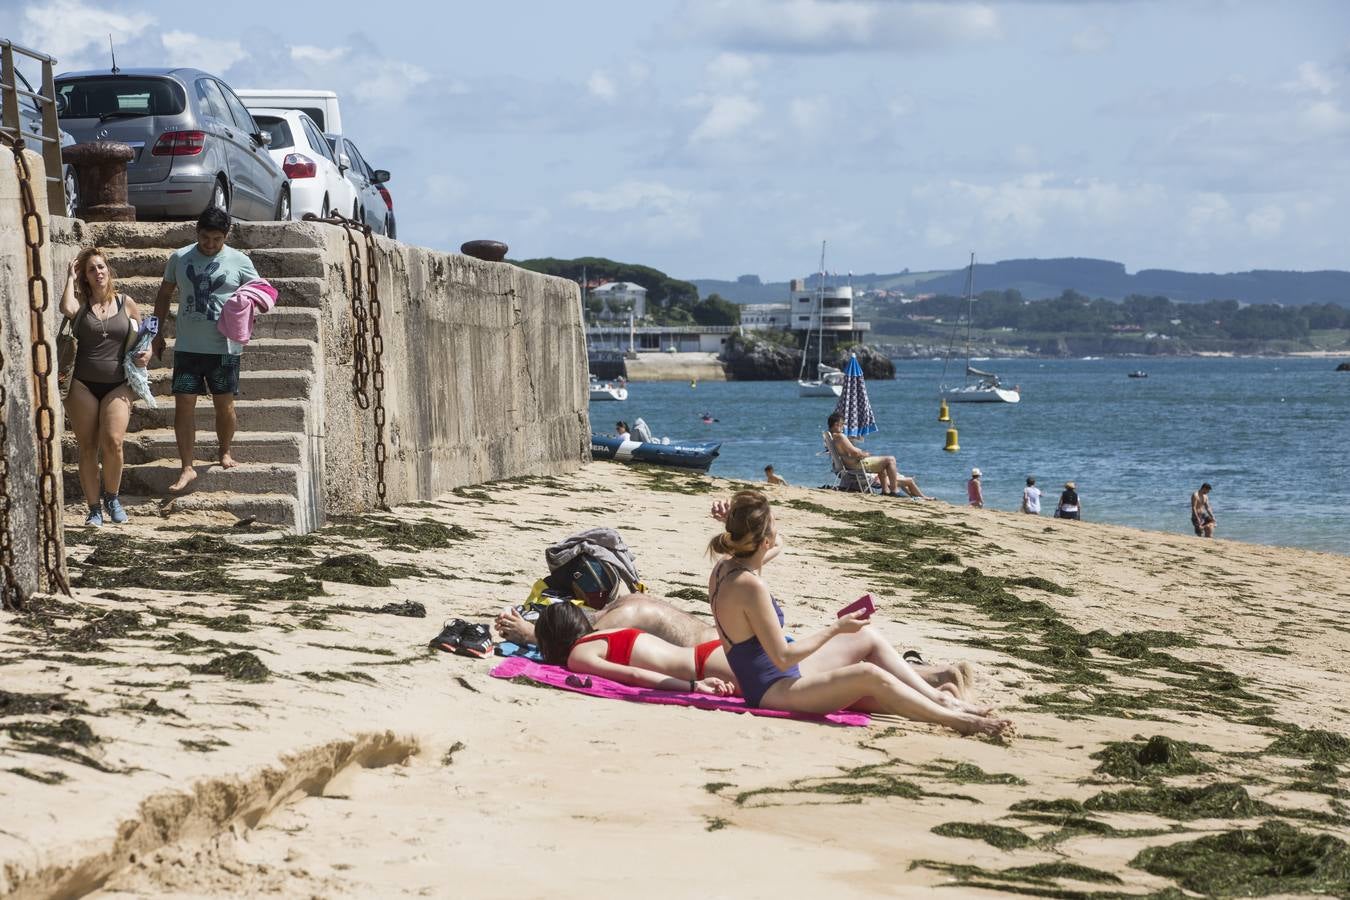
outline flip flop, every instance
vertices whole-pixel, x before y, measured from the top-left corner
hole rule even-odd
[[[466,628],[470,627],[468,623],[461,619],[456,618],[444,624],[440,633],[429,642],[429,647],[447,652],[455,652],[460,638]]]

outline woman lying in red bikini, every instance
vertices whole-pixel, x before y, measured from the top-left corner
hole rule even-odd
[[[540,615],[535,625],[535,638],[545,663],[564,666],[575,673],[600,676],[627,685],[652,689],[728,696],[738,694],[733,676],[720,640],[711,640],[691,648],[677,646],[636,628],[596,630],[579,607],[569,602],[551,604]]]

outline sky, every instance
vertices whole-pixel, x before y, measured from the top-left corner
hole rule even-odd
[[[233,0],[215,20],[200,6],[162,0],[0,0],[0,33],[58,57],[60,71],[107,66],[107,34],[114,34],[120,66],[190,65],[213,72],[237,88],[326,88],[339,92],[345,130],[375,167],[389,169],[401,240],[447,251],[474,237],[507,241],[512,258],[598,256],[654,266],[678,277],[783,279],[814,272],[825,240],[828,270],[865,272],[959,268],[973,250],[980,260],[1081,256],[1119,260],[1128,267],[1213,271],[1349,268],[1345,210],[1350,208],[1350,1],[1110,0],[995,2],[864,0],[498,0],[492,3],[427,0],[309,4]]]

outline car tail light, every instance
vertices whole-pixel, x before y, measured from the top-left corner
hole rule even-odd
[[[315,161],[301,154],[293,153],[285,157],[282,168],[289,179],[316,177],[317,173],[317,167]]]
[[[192,156],[203,152],[206,133],[202,131],[169,131],[161,134],[152,150],[152,155],[159,156]]]
[[[393,204],[391,195],[387,188],[382,185],[377,185],[377,188],[385,202],[389,211],[393,212]]]

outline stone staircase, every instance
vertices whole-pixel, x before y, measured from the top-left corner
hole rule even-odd
[[[126,465],[121,493],[129,499],[143,497],[170,502],[173,510],[221,510],[306,532],[322,523],[323,446],[318,427],[323,386],[320,308],[327,289],[324,244],[317,226],[239,224],[231,231],[230,244],[249,255],[260,275],[280,291],[276,309],[257,319],[255,335],[243,354],[237,410],[238,426],[231,451],[241,465],[227,472],[215,464],[219,453],[210,398],[200,398],[196,409],[198,478],[183,496],[166,492],[179,470],[174,429],[174,403],[171,393],[172,349],[166,350],[162,364],[151,363],[150,379],[159,407],[151,410],[138,402],[133,410],[124,447]],[[119,289],[151,313],[169,253],[196,240],[193,223],[98,224],[86,225],[84,240],[107,249]],[[67,432],[65,439],[65,492],[71,502],[80,499],[74,437]],[[172,339],[176,298],[162,330]]]

